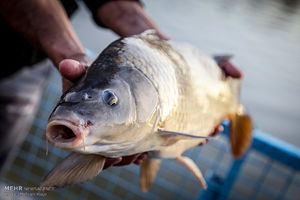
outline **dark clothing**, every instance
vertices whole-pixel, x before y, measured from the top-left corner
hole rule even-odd
[[[28,42],[15,30],[8,24],[0,12],[0,25],[1,29],[0,42],[1,46],[0,51],[1,64],[2,68],[0,76],[0,80],[14,73],[24,66],[30,66],[46,58],[46,55],[40,50],[33,46]],[[96,18],[96,12],[102,5],[111,0],[82,0],[90,10],[93,18],[96,24],[103,27],[101,22]],[[78,8],[77,2],[74,0],[60,0],[65,9],[68,17],[71,17]]]
[[[46,57],[43,53],[33,46],[28,42],[16,31],[9,25],[1,15],[0,18],[0,25],[1,29],[0,42],[1,46],[0,51],[1,68],[2,68],[0,76],[0,80],[14,73],[24,66],[27,65],[27,66],[32,65],[40,61]]]

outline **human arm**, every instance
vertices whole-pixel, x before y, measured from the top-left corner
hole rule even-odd
[[[81,62],[83,66],[89,65],[90,59],[85,55],[84,49],[70,23],[64,9],[58,0],[11,0],[9,1],[0,1],[0,11],[2,15],[11,26],[33,45],[44,51],[57,67],[62,59],[71,58]]]
[[[110,29],[120,36],[123,37],[141,33],[146,30],[150,29],[154,29],[159,37],[165,40],[169,39],[168,36],[163,33],[156,24],[150,17],[140,2],[136,1],[122,1],[110,1],[104,4],[96,10],[95,16],[98,21],[104,26]]]

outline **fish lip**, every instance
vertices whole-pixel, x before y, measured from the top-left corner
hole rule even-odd
[[[48,141],[57,147],[61,148],[70,149],[74,149],[78,147],[83,143],[82,138],[82,133],[83,133],[85,138],[89,133],[89,129],[78,123],[71,121],[63,119],[54,119],[49,122],[46,128],[46,137]],[[54,137],[54,133],[51,129],[55,126],[64,126],[71,130],[75,136],[69,139],[59,138],[59,139]]]

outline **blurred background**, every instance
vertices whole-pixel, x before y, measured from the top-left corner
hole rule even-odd
[[[157,178],[149,193],[142,193],[139,188],[138,175],[138,167],[133,165],[121,168],[116,167],[106,170],[95,179],[87,183],[49,192],[43,196],[34,195],[28,198],[41,199],[83,199],[87,198],[110,199],[200,199],[205,197],[213,199],[221,198],[240,199],[299,199],[300,195],[299,153],[300,141],[300,65],[300,0],[215,0],[211,1],[195,0],[143,0],[144,5],[150,16],[171,39],[191,43],[198,47],[208,54],[218,54],[229,53],[234,55],[233,62],[245,72],[242,93],[242,101],[246,106],[253,118],[257,127],[264,132],[286,142],[282,143],[272,137],[264,137],[264,142],[271,142],[272,150],[267,152],[261,144],[256,142],[252,149],[242,161],[234,161],[231,156],[226,135],[210,142],[205,147],[197,147],[185,153],[195,160],[212,184],[211,188],[223,189],[223,195],[219,196],[214,190],[205,194],[191,174],[178,164],[173,161],[164,161]],[[59,159],[65,156],[67,152],[50,146],[48,158],[45,154],[45,129],[47,118],[61,94],[59,77],[57,71],[53,69],[52,75],[46,87],[35,122],[22,146],[16,154],[15,160],[11,168],[6,174],[3,180],[6,184],[36,186]],[[79,1],[80,8],[72,19],[72,23],[78,35],[85,47],[98,54],[110,43],[118,37],[109,30],[99,28],[94,23],[85,5]],[[297,161],[293,162],[282,160],[282,156]],[[273,148],[272,144],[279,144],[278,151]],[[225,180],[236,180],[230,183]]]

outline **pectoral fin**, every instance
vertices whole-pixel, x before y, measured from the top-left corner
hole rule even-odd
[[[230,117],[230,136],[232,151],[234,157],[238,158],[242,156],[244,154],[251,144],[252,140],[252,134],[253,126],[251,118],[243,109],[241,105],[240,110],[235,114]]]
[[[143,192],[147,192],[149,189],[156,176],[157,172],[158,172],[161,161],[162,160],[156,159],[148,159],[144,161],[143,162],[140,169],[140,182],[141,188]]]
[[[41,185],[43,187],[62,187],[68,185],[84,182],[98,175],[102,169],[105,163],[105,158],[99,155],[88,154],[82,154],[73,152],[63,160],[54,167],[47,176]]]
[[[162,129],[158,129],[158,132],[163,134],[168,137],[182,136],[182,138],[190,139],[194,138],[195,139],[210,139],[214,137],[209,136],[199,136],[186,133],[177,132],[171,131],[167,131]]]
[[[171,145],[175,143],[179,140],[192,139],[209,139],[216,138],[213,136],[200,136],[193,134],[177,132],[173,131],[165,130],[159,128],[158,130],[158,134],[159,132],[162,138],[163,136],[164,140],[165,140],[163,145],[167,145],[165,146]]]
[[[176,157],[177,162],[178,161],[191,171],[192,173],[197,179],[201,184],[204,189],[207,189],[207,185],[205,180],[200,170],[192,159],[191,159],[187,157],[180,156]]]

